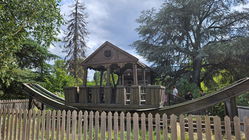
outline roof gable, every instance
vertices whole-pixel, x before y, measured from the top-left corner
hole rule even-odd
[[[103,44],[94,52],[88,57],[84,60],[82,64],[85,65],[89,66],[92,65],[106,64],[119,63],[136,62],[138,62],[138,59],[132,55],[126,52],[118,47],[107,41]]]

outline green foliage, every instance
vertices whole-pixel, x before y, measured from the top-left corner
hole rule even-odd
[[[209,0],[167,0],[157,12],[155,9],[144,11],[137,21],[140,25],[137,29],[141,39],[133,43],[138,53],[143,56],[149,61],[155,63],[153,65],[158,73],[158,77],[165,83],[175,83],[175,81],[186,75],[190,77],[189,81],[194,83],[199,87],[201,82],[207,79],[211,79],[211,75],[218,72],[223,69],[228,69],[227,64],[239,61],[234,61],[230,62],[231,59],[236,59],[240,61],[246,60],[246,53],[249,48],[246,44],[248,35],[249,19],[249,10],[239,11],[231,10],[232,7],[238,4],[239,0],[229,0],[225,1]],[[215,62],[211,60],[221,61],[219,62]],[[202,71],[203,67],[207,71]],[[245,52],[241,51],[245,48]],[[240,45],[239,50],[237,45]],[[222,57],[224,56],[231,56],[229,57]]]
[[[46,77],[45,79],[45,83],[42,85],[50,91],[56,93],[63,93],[63,88],[66,87],[74,86],[78,86],[75,78],[69,75],[66,69],[65,65],[65,61],[61,60],[56,60],[52,70],[51,74]],[[81,82],[79,78],[78,80],[79,81],[79,85],[82,84],[82,80]]]
[[[68,69],[70,73],[71,74],[76,78],[80,78],[80,69],[82,61],[86,56],[85,55],[87,46],[86,45],[86,41],[85,39],[88,33],[86,27],[87,22],[86,21],[86,17],[84,4],[79,2],[79,0],[75,0],[75,4],[73,6],[72,4],[73,9],[71,12],[69,22],[68,20],[67,34],[64,39],[65,44],[64,47],[64,52],[68,53],[67,54],[65,58]]]
[[[5,90],[15,79],[18,75],[17,71],[20,69],[20,65],[27,67],[29,63],[21,62],[19,55],[23,52],[25,47],[30,46],[34,46],[33,43],[38,44],[43,47],[48,47],[52,42],[57,40],[55,37],[57,34],[60,26],[62,22],[62,19],[58,5],[59,0],[45,0],[41,1],[31,0],[3,0],[0,4],[0,47],[0,84],[1,88]],[[30,66],[34,64],[33,62]]]
[[[188,91],[190,91],[193,95],[194,98],[200,97],[199,91],[200,91],[198,87],[193,83],[191,83],[186,79],[182,78],[176,83],[176,87],[178,87],[179,93],[180,96],[184,98],[185,94],[187,94]]]

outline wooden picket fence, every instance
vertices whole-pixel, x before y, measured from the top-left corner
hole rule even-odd
[[[159,140],[175,140],[179,139],[183,140],[188,139],[192,140],[196,139],[200,140],[205,139],[209,140],[213,139],[217,140],[226,139],[230,140],[233,139],[249,139],[249,118],[245,118],[241,123],[239,117],[236,117],[231,121],[229,117],[225,117],[223,122],[218,116],[211,117],[207,116],[186,116],[182,115],[178,116],[173,115],[169,116],[165,114],[161,116],[158,114],[154,115],[148,114],[149,115],[133,113],[135,114],[128,113],[94,112],[70,111],[52,110],[54,111],[16,110],[9,110],[0,109],[0,136],[1,140],[32,140],[36,139],[47,140],[83,140],[102,140],[106,139],[111,140],[111,139],[118,140],[136,140],[140,139],[143,140],[147,139],[152,140],[154,139]]]
[[[0,109],[28,109],[28,105],[29,101],[28,99],[13,99],[11,100],[0,100]]]

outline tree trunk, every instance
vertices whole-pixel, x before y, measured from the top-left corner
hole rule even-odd
[[[193,71],[192,78],[192,82],[196,84],[198,88],[199,87],[200,89],[200,76],[201,70],[202,58],[195,57],[193,61]]]

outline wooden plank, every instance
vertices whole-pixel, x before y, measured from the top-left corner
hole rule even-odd
[[[175,115],[171,115],[170,118],[171,132],[171,139],[173,140],[177,140],[177,128],[176,121],[177,119]]]
[[[3,110],[1,106],[1,103],[0,105],[0,139],[2,139],[2,127],[3,119],[2,121],[3,114]]]
[[[123,112],[121,112],[120,117],[120,140],[124,140],[124,136],[125,126],[124,120],[125,122],[125,116]]]
[[[26,125],[27,121],[27,117],[28,111],[26,110],[25,109],[23,119],[23,123],[22,136],[22,140],[26,140],[26,133],[27,129]]]
[[[83,114],[82,111],[79,111],[78,118],[78,140],[81,140],[82,138],[82,118]]]
[[[188,127],[189,139],[192,140],[194,139],[193,132],[193,124],[192,115],[189,115],[188,118]]]
[[[13,132],[14,130],[14,135],[13,139],[16,140],[17,138],[17,133],[18,135],[17,130],[19,124],[20,126],[19,121],[19,111],[17,108],[15,111],[14,125],[14,129]],[[0,120],[1,122],[1,118]],[[1,131],[1,127],[0,129]],[[1,125],[1,124],[0,123],[0,125]],[[1,136],[0,135],[0,137],[1,137]]]
[[[221,121],[219,117],[217,116],[215,116],[214,119],[214,130],[215,140],[221,140],[222,139],[221,128]]]
[[[36,131],[35,127],[37,114],[35,110],[33,111],[32,120],[32,130],[31,139],[34,140],[35,138],[35,129]]]
[[[130,140],[131,136],[131,114],[128,112],[126,115],[126,128],[127,130],[126,129],[127,133],[126,139],[129,140]]]
[[[153,117],[151,113],[149,113],[148,118],[148,129],[149,133],[148,131],[149,135],[147,136],[149,136],[149,140],[153,140]]]
[[[197,115],[199,116],[196,116],[196,119],[197,123],[196,121],[197,125],[197,136],[198,140],[202,140],[203,139],[202,136],[202,121],[201,123],[202,119],[201,121],[201,116]]]
[[[98,140],[99,136],[98,138],[99,130],[99,113],[97,110],[95,113],[95,135],[94,139],[97,140]]]
[[[27,125],[27,129],[26,133],[28,134],[26,134],[27,140],[31,139],[30,138],[31,126],[31,124],[32,112],[33,114],[32,110],[29,110],[28,112]]]
[[[70,139],[70,135],[71,121],[71,112],[69,109],[67,112],[67,119],[66,132],[66,139],[69,140]]]
[[[77,115],[77,111],[74,110],[72,113],[72,140],[75,140],[76,138],[76,125],[77,119],[76,121]]]
[[[243,122],[244,120],[244,127],[245,139],[248,140],[249,140],[249,117],[244,117]]]
[[[156,140],[160,140],[160,134],[161,130],[160,125],[160,119],[161,121],[160,116],[161,115],[157,114],[155,116],[156,121],[155,119],[156,129]]]
[[[10,135],[9,140],[12,140],[13,134],[14,133],[16,132],[13,132],[14,127],[15,123],[14,125],[14,119],[15,113],[16,113],[14,109],[12,109],[11,113],[10,126]]]
[[[236,115],[233,119],[234,123],[234,128],[236,140],[241,140],[240,127],[240,120]]]
[[[184,116],[182,115],[179,116],[180,128],[180,132],[181,140],[185,140],[185,125]]]
[[[210,117],[209,116],[205,116],[205,128],[206,140],[211,140],[211,132],[210,121]]]
[[[23,129],[22,125],[23,117],[22,119],[23,112],[24,114],[23,110],[20,110],[18,116],[19,120],[18,131],[18,135],[17,139],[20,140],[22,136],[21,131],[22,127]]]
[[[139,114],[135,113],[133,115],[133,132],[134,138],[132,139],[137,140],[138,140],[139,134],[139,128],[138,119],[138,115]]]
[[[64,140],[65,135],[63,134],[65,134],[65,130],[66,118],[66,112],[64,109],[62,112],[62,117],[61,126],[62,124],[61,129],[61,140]]]
[[[106,114],[107,113],[103,112],[101,114],[101,128],[100,132],[101,130],[101,135],[100,139],[103,140],[105,140],[106,124]]]
[[[227,140],[231,140],[231,122],[229,117],[227,116],[226,115],[224,119],[225,127],[225,137]]]
[[[6,126],[6,140],[10,139],[9,138],[10,130],[9,131],[10,123],[11,114],[10,116],[11,112],[11,111],[9,108],[7,112],[9,112],[7,114],[7,118],[6,123],[7,121]]]
[[[92,140],[93,138],[93,121],[94,115],[92,110],[89,115],[89,139]]]
[[[46,136],[46,140],[49,140],[50,139],[50,135],[51,121],[51,110],[48,110],[46,117],[46,133],[45,131],[46,135],[45,133]]]
[[[163,114],[163,138],[164,136],[163,140],[168,140],[168,128],[167,115],[165,114]]]
[[[141,134],[142,132],[141,136],[142,140],[145,140],[146,138],[146,116],[143,112],[141,115]]]
[[[118,114],[116,111],[114,114],[114,140],[118,140],[118,128],[119,130],[118,125],[119,127],[118,120]]]
[[[37,114],[37,119],[36,123],[37,121],[36,128],[36,140],[39,140],[40,127],[41,123],[41,119],[42,119],[41,115],[41,111],[39,110]]]
[[[110,111],[108,114],[108,140],[111,140],[112,138],[112,114]]]
[[[57,113],[56,120],[57,118],[57,122],[56,133],[57,131],[56,136],[56,140],[60,140],[61,128],[61,110],[58,110]]]
[[[55,138],[55,132],[56,118],[56,110],[53,110],[52,113],[52,125],[51,130],[52,128],[51,132],[51,136],[52,140],[56,139]]]
[[[41,124],[42,122],[41,135],[41,139],[44,140],[45,132],[45,119],[46,113],[44,109],[42,112]]]
[[[88,113],[86,110],[84,113],[84,125],[83,129],[84,133],[83,138],[84,136],[84,140],[87,140],[88,124]]]

